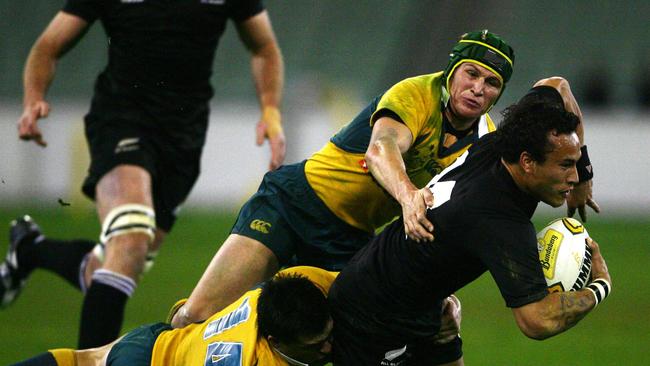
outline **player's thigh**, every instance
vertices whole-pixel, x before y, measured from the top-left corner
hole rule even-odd
[[[149,207],[153,207],[151,185],[151,176],[147,170],[137,165],[117,165],[100,179],[96,188],[96,196],[97,208],[99,216],[102,221],[111,210],[121,205],[128,204],[141,204]]]
[[[248,238],[264,245],[275,257],[279,266],[286,266],[295,254],[299,239],[286,219],[286,210],[290,209],[281,195],[276,192],[272,186],[268,186],[265,178],[258,190],[241,208],[229,238],[235,238],[235,242],[245,243],[245,240],[237,240],[237,237]]]

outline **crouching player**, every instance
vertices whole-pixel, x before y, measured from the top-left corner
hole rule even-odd
[[[326,295],[337,274],[313,267],[294,267],[281,272],[258,288],[247,292],[236,301],[204,322],[189,325],[181,329],[172,329],[169,324],[161,323],[139,327],[117,340],[102,347],[83,350],[56,349],[19,363],[13,366],[139,366],[162,365],[168,366],[203,365],[243,366],[262,365],[321,365],[328,362],[331,349],[331,336],[333,325],[328,308]]]

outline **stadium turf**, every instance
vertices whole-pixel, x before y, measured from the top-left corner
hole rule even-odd
[[[632,365],[650,364],[650,355],[647,351],[650,338],[650,288],[645,270],[650,262],[650,224],[649,219],[596,217],[592,215],[586,226],[590,233],[600,244],[613,279],[613,294],[574,328],[563,334],[541,342],[527,339],[517,328],[510,310],[506,308],[492,279],[487,274],[458,293],[463,305],[462,333],[466,365],[619,365],[623,362]],[[128,305],[124,329],[128,330],[140,324],[164,320],[169,307],[179,298],[187,296],[212,256],[227,235],[235,215],[228,213],[188,210],[183,212],[174,230],[166,242],[151,272],[146,276]],[[51,273],[37,271],[32,276],[26,289],[12,306],[0,311],[0,366],[26,358],[50,348],[75,347],[82,295]],[[65,238],[80,237],[95,238],[99,229],[93,211],[76,210],[64,206],[53,209],[2,208],[0,215],[0,255],[4,255],[7,243],[6,232],[10,220],[25,212],[32,214],[48,236]],[[536,225],[539,229],[548,221],[548,217],[535,218]]]

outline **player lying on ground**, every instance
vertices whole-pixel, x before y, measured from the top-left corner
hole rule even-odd
[[[333,324],[326,301],[326,295],[337,274],[313,267],[293,267],[279,272],[275,277],[258,288],[245,293],[242,297],[204,322],[190,325],[181,329],[172,329],[168,324],[160,323],[137,328],[118,340],[102,347],[84,350],[61,349],[53,350],[13,366],[148,366],[152,365],[183,366],[213,364],[225,366],[281,365],[320,365],[328,362],[331,351],[331,336]],[[459,330],[460,314],[460,303],[453,297],[444,310],[444,324],[441,331],[436,337],[437,343],[444,343],[454,339]]]
[[[328,297],[335,325],[333,350],[335,365],[421,365],[433,363],[463,365],[460,337],[438,349],[430,342],[440,323],[440,306],[446,297],[489,271],[499,288],[507,306],[511,308],[517,325],[526,336],[536,339],[545,339],[569,329],[586,316],[611,291],[611,278],[597,244],[591,240],[593,288],[570,292],[549,293],[539,258],[535,229],[530,220],[540,200],[554,207],[560,207],[578,182],[576,164],[581,156],[579,139],[575,131],[579,121],[575,115],[566,111],[560,94],[554,88],[540,87],[534,89],[517,104],[508,108],[503,122],[497,131],[482,138],[452,165],[432,180],[430,188],[436,199],[434,207],[427,210],[427,217],[435,226],[436,237],[433,243],[423,245],[405,235],[403,222],[399,220],[390,225],[368,245],[359,251],[342,271],[332,286]]]

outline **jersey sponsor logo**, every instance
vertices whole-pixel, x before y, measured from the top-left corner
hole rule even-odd
[[[208,324],[204,333],[204,339],[208,338],[221,333],[237,325],[246,321],[250,318],[251,308],[249,302],[249,298],[246,298],[238,308],[223,316],[217,319],[212,321]]]
[[[252,230],[258,231],[262,233],[267,234],[269,233],[269,230],[272,225],[269,223],[265,221],[258,219],[254,219],[249,226]]]
[[[140,147],[139,142],[139,138],[126,138],[119,141],[114,151],[115,154],[138,150]]]
[[[224,0],[201,0],[202,5],[203,4],[216,5],[224,5],[226,1]]]
[[[559,232],[555,230],[548,230],[544,236],[538,241],[538,245],[541,245],[542,249],[539,253],[539,259],[542,266],[545,277],[549,279],[553,278],[559,249],[563,238],[563,235]]]
[[[243,346],[242,343],[226,342],[216,342],[208,345],[204,366],[242,366],[242,350]]]

